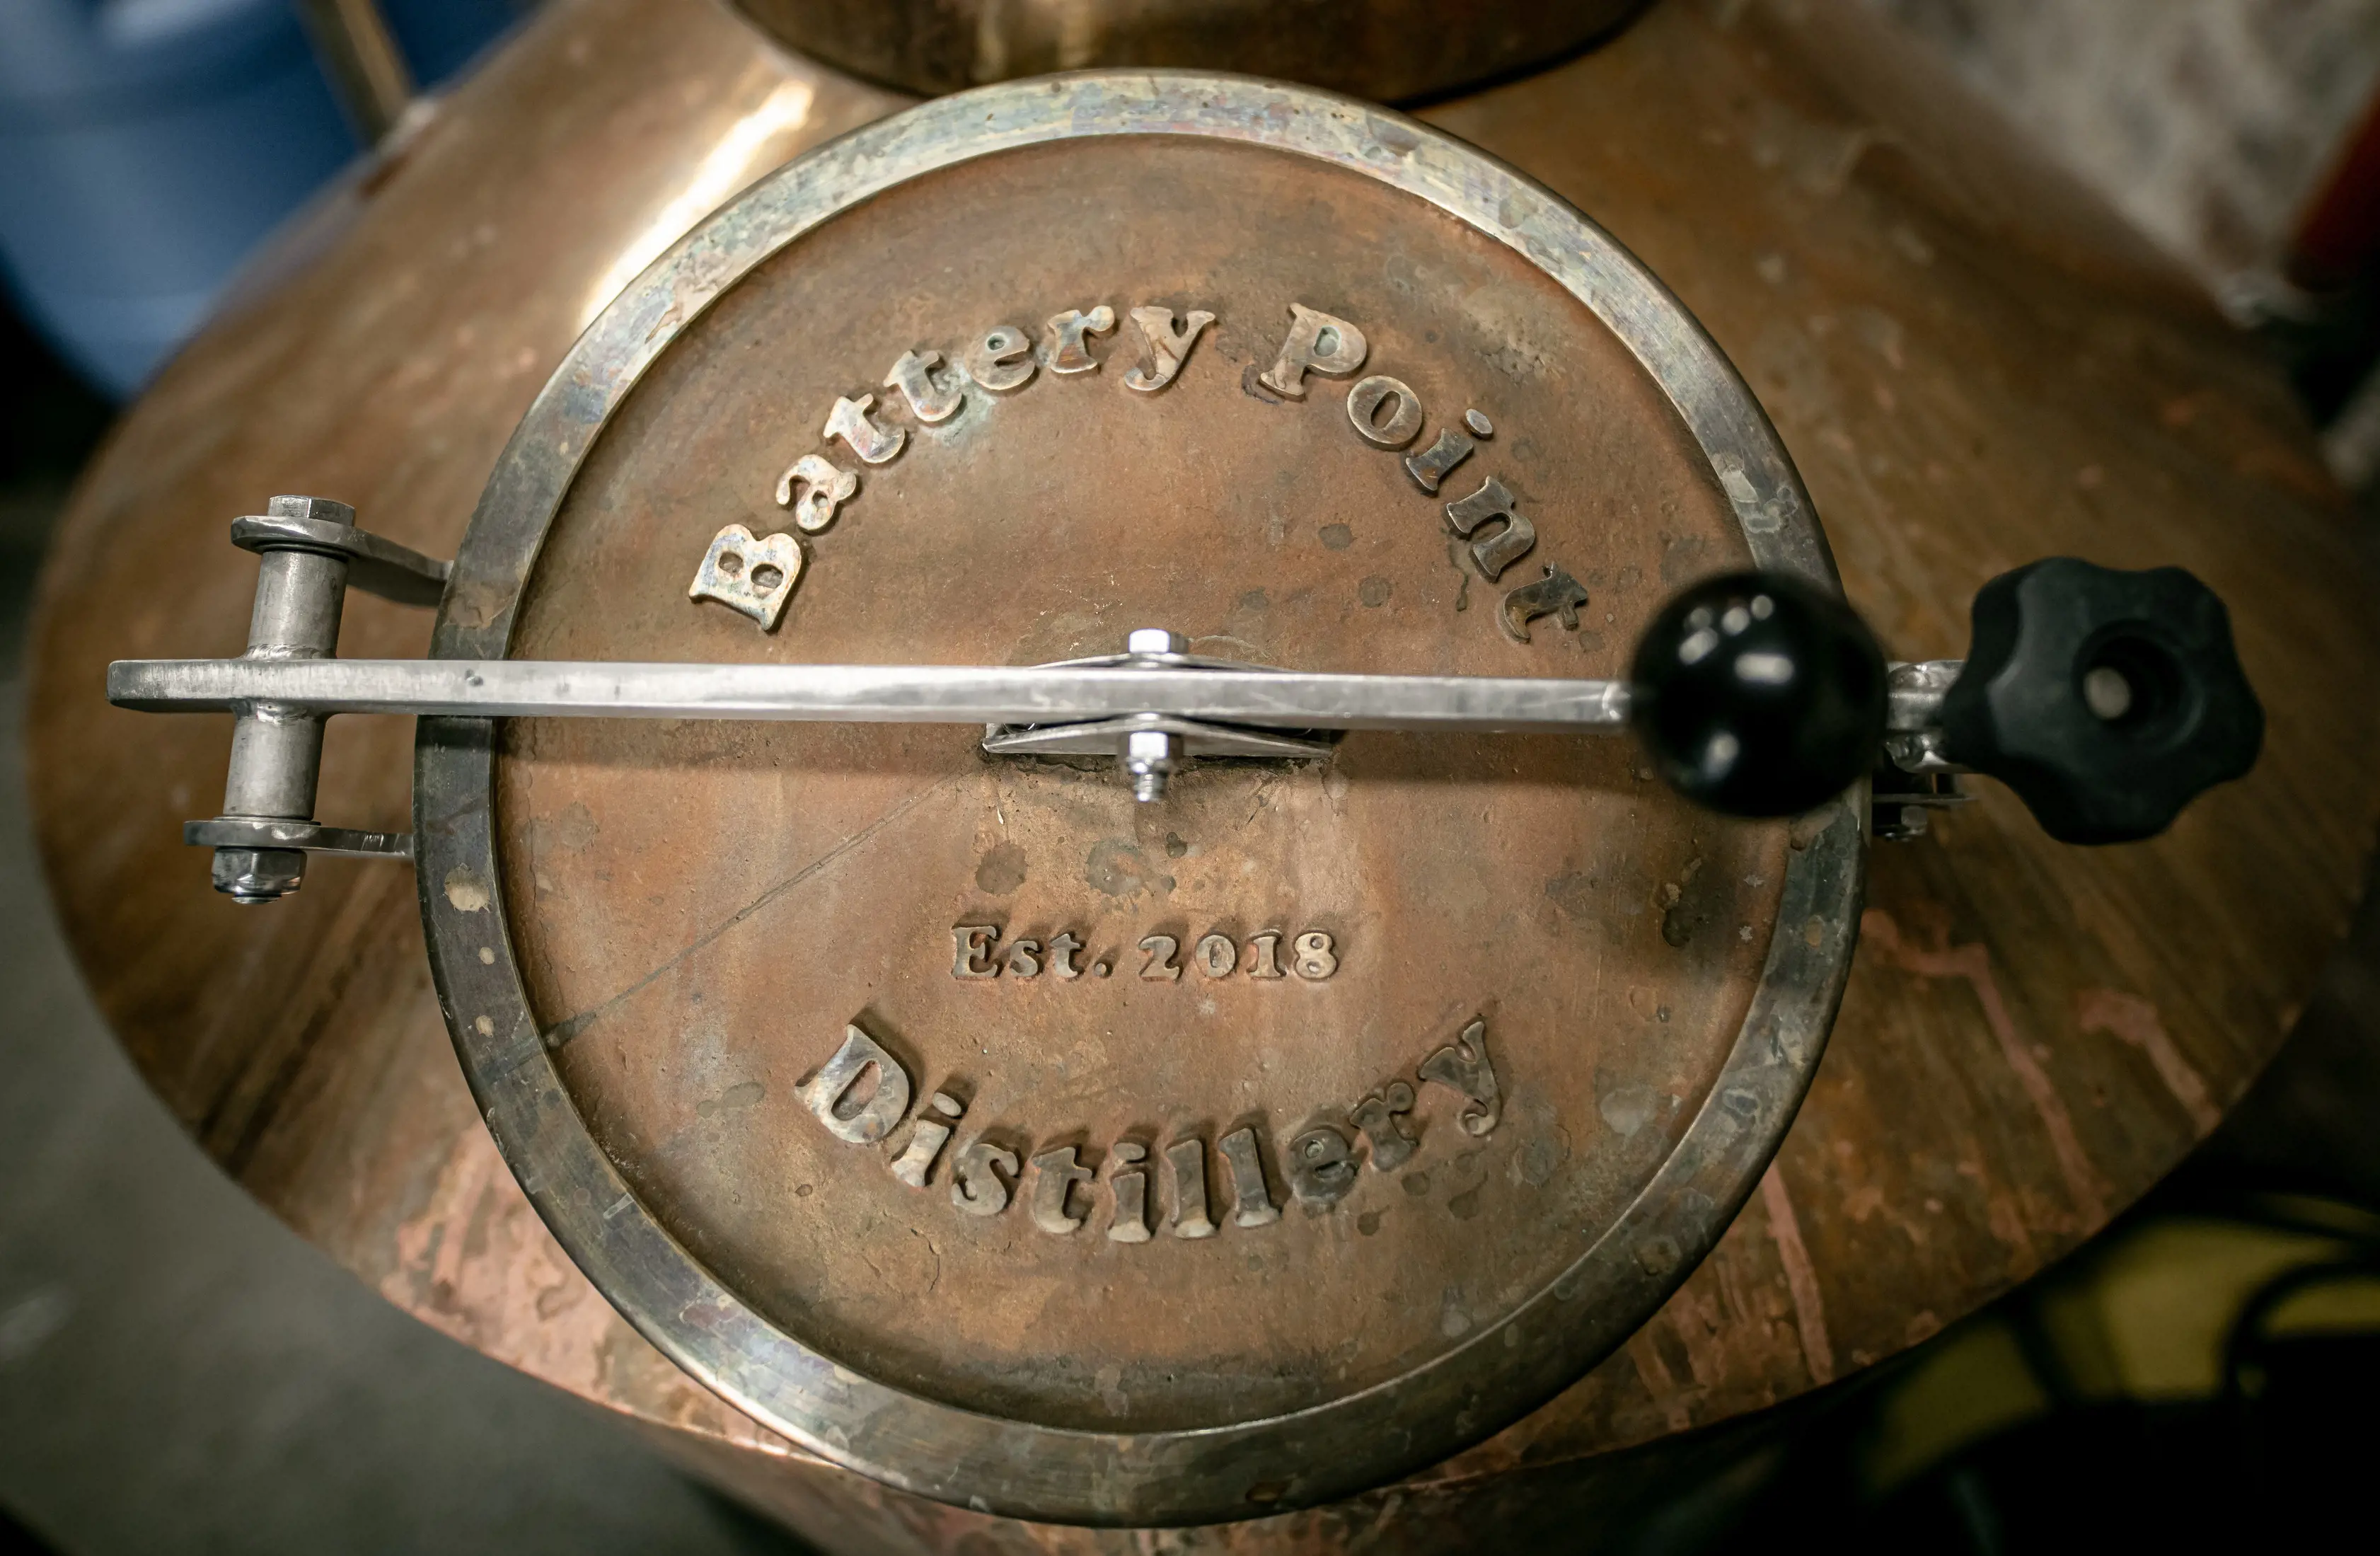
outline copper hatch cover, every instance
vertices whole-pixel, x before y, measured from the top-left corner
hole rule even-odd
[[[1858,815],[1839,804],[1790,825],[1732,821],[1689,808],[1620,739],[1364,733],[1305,755],[1191,762],[1144,803],[1108,761],[992,754],[959,726],[424,719],[415,788],[424,913],[447,1019],[500,1146],[564,1244],[620,1310],[688,1369],[760,1419],[831,1458],[929,1496],[1025,1517],[1154,1525],[1249,1515],[1378,1484],[1501,1428],[1576,1378],[1647,1317],[1719,1235],[1779,1141],[1822,1047],[1850,954],[1861,872]],[[936,101],[804,156],[712,216],[602,312],[539,398],[494,474],[459,556],[433,650],[440,657],[771,663],[1036,663],[1121,652],[1135,628],[1179,633],[1188,654],[1302,670],[1614,677],[1661,600],[1695,577],[1756,563],[1834,582],[1807,495],[1750,394],[1679,304],[1593,223],[1512,170],[1413,120],[1304,89],[1163,72],[1061,77]]]

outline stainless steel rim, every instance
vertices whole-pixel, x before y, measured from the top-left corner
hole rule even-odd
[[[1502,1320],[1394,1380],[1309,1410],[1222,1428],[1128,1435],[1067,1430],[983,1416],[860,1377],[769,1324],[677,1244],[638,1200],[580,1120],[531,1015],[506,921],[492,804],[497,726],[489,719],[422,718],[414,784],[419,889],[433,974],[459,1056],[495,1141],[557,1239],[623,1316],[690,1374],[767,1426],[827,1458],[917,1494],[1038,1521],[1169,1526],[1255,1516],[1354,1493],[1437,1460],[1506,1426],[1579,1378],[1644,1322],[1718,1240],[1782,1138],[1824,1049],[1853,951],[1864,863],[1860,806],[1843,799],[1799,824],[1761,979],[1740,1033],[1698,1114],[1637,1200],[1555,1280]],[[493,659],[506,654],[517,600],[581,459],[642,374],[710,303],[785,244],[887,188],[951,164],[1026,145],[1099,135],[1184,135],[1239,141],[1311,157],[1402,188],[1514,249],[1552,276],[1628,346],[1674,404],[1733,505],[1755,563],[1840,587],[1805,492],[1764,412],[1730,365],[1678,301],[1606,233],[1547,189],[1465,144],[1387,110],[1315,91],[1240,78],[1178,72],[1097,72],[1004,84],[929,103],[805,154],[709,219],[621,295],[579,340],[533,404],[495,468],[455,562],[431,651],[435,658]]]

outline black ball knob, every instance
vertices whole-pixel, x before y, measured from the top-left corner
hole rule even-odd
[[[2018,792],[2050,836],[2077,845],[2133,841],[2161,833],[2192,798],[2215,784],[2245,775],[2260,751],[2265,715],[2234,651],[2227,610],[2211,590],[2180,567],[2124,573],[2070,558],[2049,558],[2002,575],[1979,590],[1973,606],[1973,638],[1965,665],[1945,698],[1941,717],[1945,758],[1998,778]]]
[[[1886,674],[1881,653],[1866,626],[1842,601],[1789,575],[1748,572],[1715,577],[1691,588],[1665,607],[1640,641],[1633,667],[1632,716],[1662,776],[1685,796],[1718,811],[1766,818],[1803,812],[1833,796],[1867,773],[1877,756],[1886,719]]]

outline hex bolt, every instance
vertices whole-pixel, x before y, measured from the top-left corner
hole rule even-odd
[[[1127,636],[1126,652],[1133,654],[1179,654],[1186,651],[1188,640],[1181,635],[1160,628],[1142,628],[1131,631]]]
[[[322,718],[271,704],[255,704],[237,713],[223,809],[226,818],[311,821],[315,803],[323,727]],[[246,658],[288,660],[328,658],[335,652],[349,565],[346,558],[302,550],[273,548],[261,554]],[[213,886],[244,906],[272,902],[299,889],[307,857],[301,849],[217,848],[212,868]],[[345,503],[303,496],[273,496],[268,514],[353,527],[356,512]]]
[[[1158,800],[1165,792],[1169,775],[1178,768],[1182,746],[1181,737],[1161,730],[1135,731],[1127,735],[1123,767],[1132,778],[1135,800],[1144,803]]]
[[[1136,802],[1153,802],[1164,795],[1170,774],[1179,768],[1183,746],[1180,737],[1161,730],[1135,731],[1127,735],[1123,766],[1131,778]],[[1127,634],[1126,653],[1134,656],[1178,655],[1187,651],[1188,638],[1164,628],[1137,628]]]

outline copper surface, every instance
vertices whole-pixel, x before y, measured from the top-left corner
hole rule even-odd
[[[70,859],[49,856],[67,934],[102,976],[98,998],[136,1061],[212,1157],[370,1284],[447,1331],[592,1398],[617,1389],[643,1413],[752,1440],[757,1429],[692,1384],[627,1330],[550,1241],[484,1136],[435,1005],[407,874],[325,859],[308,878],[310,910],[286,918],[251,916],[205,889],[207,856],[178,845],[174,817],[207,810],[220,796],[229,730],[217,721],[90,722],[84,702],[103,661],[136,642],[237,653],[246,630],[255,569],[226,541],[228,521],[285,486],[351,492],[374,530],[433,554],[451,556],[497,452],[554,363],[602,303],[710,208],[786,157],[903,104],[902,100],[788,57],[706,0],[662,6],[604,1],[551,6],[407,140],[385,148],[258,262],[206,336],[172,362],[87,473],[55,543],[32,638],[30,776],[37,814],[110,798],[127,824],[100,839],[81,821]],[[402,830],[407,808],[410,720],[337,720],[325,741],[325,811]],[[342,645],[346,653],[421,654],[429,614],[358,595],[347,603]],[[92,586],[121,602],[96,616],[74,601]],[[146,537],[138,559],[120,541],[135,528]]]
[[[1406,1487],[1320,1512],[1199,1534],[1206,1548],[1454,1548],[1593,1481],[1585,1456],[1733,1417],[1872,1364],[1976,1307],[2101,1226],[2201,1137],[2277,1045],[2342,922],[2372,841],[2374,650],[2352,536],[2277,376],[2072,193],[1980,128],[1944,138],[1956,101],[1844,20],[1673,4],[1596,55],[1428,115],[1538,175],[1609,226],[1675,288],[1743,369],[1800,460],[1855,602],[1905,658],[1959,652],[1972,590],[1996,571],[2054,550],[2117,565],[2184,564],[2222,591],[2271,725],[2256,774],[2198,803],[2168,838],[2118,850],[2060,849],[1997,788],[1931,838],[1876,854],[1864,942],[1825,1068],[1777,1165],[1719,1249],[1622,1353],[1532,1419]],[[395,1301],[485,1351],[650,1423],[719,1476],[841,1549],[1128,1550],[1128,1538],[1030,1528],[921,1506],[795,1455],[694,1388],[625,1329],[547,1239],[476,1121],[430,995],[410,884],[389,867],[329,860],[282,909],[247,915],[204,891],[204,860],[174,841],[220,782],[226,734],[215,721],[146,721],[103,706],[100,671],[109,658],[237,651],[254,570],[221,527],[277,490],[353,500],[374,528],[426,551],[450,548],[498,446],[583,318],[583,302],[742,118],[797,87],[812,106],[782,152],[893,103],[787,60],[703,4],[596,4],[552,9],[368,185],[346,227],[274,294],[219,323],[166,372],[87,478],[45,576],[30,720],[34,802],[62,917],[111,1020],[165,1100],[251,1192]],[[402,811],[404,730],[343,720],[324,764],[330,820],[389,826]],[[349,609],[348,652],[419,652],[422,619],[363,600]]]
[[[866,79],[912,92],[937,93],[1053,71],[1095,67],[1165,66],[1224,70],[1310,83],[1390,103],[1437,95],[1559,58],[1621,25],[1645,0],[1368,0],[1364,4],[1280,5],[1269,0],[1072,0],[1057,6],[1016,5],[999,0],[735,0],[744,13],[783,43]]]
[[[541,1026],[568,1033],[565,1076],[606,1150],[695,1255],[796,1335],[869,1376],[987,1411],[1080,1428],[1179,1429],[1277,1414],[1383,1383],[1512,1310],[1644,1189],[1734,1043],[1775,918],[1786,829],[1721,822],[1669,796],[1626,740],[1352,737],[1329,766],[1205,768],[1143,806],[1109,772],[985,760],[971,730],[546,723],[512,724],[497,794],[516,933]],[[598,443],[543,547],[513,644],[515,658],[1035,663],[1114,650],[1135,623],[1170,625],[1198,652],[1313,669],[1615,676],[1675,580],[1747,563],[1732,512],[1675,411],[1617,340],[1526,260],[1411,197],[1281,152],[1114,140],[1010,153],[905,185],[767,261],[665,355]],[[942,1173],[921,1193],[819,1126],[794,1093],[856,1018],[929,1085],[971,1099],[967,1127],[1024,1155],[1073,1143],[1095,1164],[1123,1135],[1150,1145],[1257,1124],[1270,1153],[1415,1064],[1485,1015],[1505,1121],[1477,1141],[1456,1127],[1460,1098],[1423,1087],[1417,1157],[1319,1214],[1291,1204],[1279,1229],[1131,1246],[1038,1232],[1018,1206],[993,1222],[954,1214]],[[1221,315],[1163,395],[1129,390],[1130,330],[1099,346],[1103,371],[1034,383],[926,429],[820,534],[780,632],[686,600],[680,577],[725,522],[766,531],[777,469],[814,444],[824,409],[917,342],[965,341],[993,323],[1153,301]],[[1475,405],[1500,429],[1449,484],[1466,492],[1492,470],[1523,498],[1547,559],[1589,580],[1594,627],[1513,643],[1493,618],[1498,589],[1455,565],[1437,503],[1346,423],[1342,391],[1316,377],[1303,404],[1257,389],[1296,300],[1360,323],[1377,370],[1404,375],[1442,423]],[[1139,940],[1267,930],[1333,935],[1332,978],[1143,979]],[[1087,939],[1082,981],[953,979],[953,925]]]

